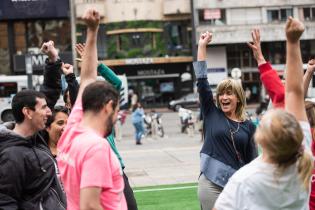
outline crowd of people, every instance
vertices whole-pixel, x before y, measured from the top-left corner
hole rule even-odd
[[[45,67],[43,84],[40,91],[24,90],[17,93],[12,99],[12,109],[15,123],[0,125],[0,209],[9,210],[17,209],[70,210],[82,209],[137,210],[137,203],[124,170],[125,164],[116,146],[114,126],[118,117],[121,82],[112,70],[105,65],[97,62],[97,37],[100,19],[99,12],[90,8],[82,18],[87,27],[86,44],[76,44],[76,50],[82,59],[80,78],[80,85],[76,79],[72,65],[62,63],[52,41],[43,43],[41,51],[48,56]],[[246,116],[246,94],[240,82],[229,78],[220,82],[214,97],[207,79],[207,70],[206,59],[207,45],[211,43],[213,34],[209,32],[202,33],[199,39],[197,61],[193,63],[200,101],[200,109],[203,121],[203,144],[200,154],[200,174],[198,180],[198,196],[202,210],[277,209],[290,209],[294,210],[315,209],[315,187],[310,179],[314,173],[312,151],[315,152],[314,136],[315,118],[315,104],[305,100],[306,92],[315,69],[315,60],[311,59],[304,77],[303,72],[300,44],[300,38],[304,30],[304,23],[290,17],[286,25],[286,79],[284,84],[280,79],[277,73],[265,59],[260,46],[260,33],[258,29],[252,31],[252,42],[248,43],[257,62],[262,82],[267,91],[272,103],[272,108],[265,113],[257,126]],[[135,136],[136,144],[142,144],[141,139],[143,135],[143,108],[135,98],[132,105],[132,121],[136,131]],[[64,93],[65,106],[55,106],[62,91],[60,74],[64,74],[68,85]],[[98,72],[107,82],[97,81]],[[258,155],[258,147],[263,151]]]

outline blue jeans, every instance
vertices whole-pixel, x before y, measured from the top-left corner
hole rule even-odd
[[[136,122],[138,123],[133,123],[133,124],[135,128],[135,138],[137,143],[140,143],[142,135],[144,134],[144,130],[143,123],[141,122]]]

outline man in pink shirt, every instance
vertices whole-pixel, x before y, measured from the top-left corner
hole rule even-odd
[[[94,10],[88,10],[83,17],[87,27],[87,37],[85,51],[85,55],[83,59],[81,71],[81,83],[76,102],[69,117],[67,125],[58,143],[58,154],[57,158],[61,176],[67,196],[67,210],[92,209],[121,210],[127,210],[125,198],[123,193],[124,185],[120,164],[116,156],[112,151],[107,141],[104,137],[111,133],[114,122],[116,121],[119,107],[119,96],[116,90],[110,85],[104,82],[96,82],[97,56],[97,50],[96,45],[99,22],[100,18],[98,13]]]

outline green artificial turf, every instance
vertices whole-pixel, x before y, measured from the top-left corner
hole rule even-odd
[[[197,196],[197,183],[191,184],[169,185],[164,185],[151,187],[147,187],[135,188],[134,192],[137,202],[139,210],[200,210],[199,202]],[[191,186],[196,186],[192,188],[178,189],[171,189],[169,188],[186,187]]]

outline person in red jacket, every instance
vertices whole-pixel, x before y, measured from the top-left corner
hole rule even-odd
[[[259,71],[260,73],[260,78],[272,102],[273,107],[282,108],[284,108],[285,91],[284,84],[282,83],[280,78],[276,70],[273,69],[270,63],[266,61],[262,53],[260,41],[260,33],[259,29],[255,29],[251,32],[252,38],[252,43],[249,42],[248,45],[252,50],[255,58],[257,62]]]
[[[273,107],[280,108],[285,108],[285,90],[284,85],[281,81],[280,77],[278,76],[277,71],[273,69],[270,63],[266,61],[262,53],[260,41],[260,33],[259,29],[255,29],[251,32],[252,38],[252,43],[248,43],[248,45],[252,50],[255,58],[258,64],[258,68],[260,73],[260,77],[263,84],[272,101]],[[315,122],[314,124],[315,118],[315,104],[306,102],[305,106],[308,119],[310,123],[311,127],[312,139],[313,139],[312,144],[312,152],[315,157],[315,140],[314,136]],[[304,94],[307,95],[307,90],[315,70],[315,59],[310,59],[308,62],[307,69],[304,75],[303,80]],[[311,191],[309,204],[310,210],[315,210],[315,180],[312,179],[311,187]],[[315,174],[315,169],[313,172],[313,177]]]

